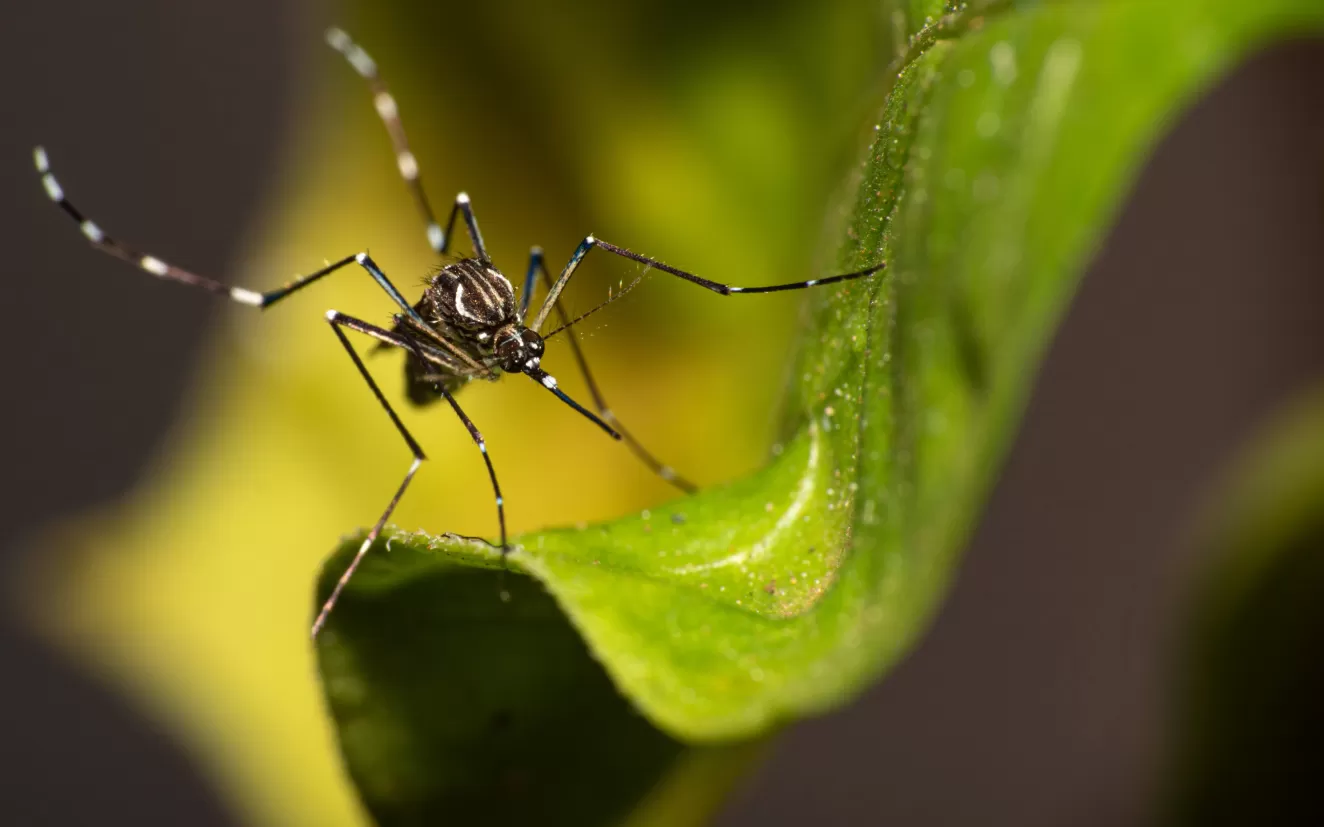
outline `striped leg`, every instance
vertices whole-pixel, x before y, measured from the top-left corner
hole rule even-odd
[[[350,564],[342,574],[332,592],[321,608],[312,626],[311,634],[314,639],[324,626],[340,595],[370,547],[380,534],[426,456],[383,394],[341,327],[359,331],[385,342],[407,348],[411,347],[407,339],[332,310],[326,314],[333,331],[349,355],[361,375],[385,411],[413,454],[413,459],[402,481],[384,511],[363,542]]]
[[[311,631],[314,639],[324,626],[340,595],[358,567],[367,551],[379,536],[426,456],[390,404],[341,328],[347,328],[371,337],[385,344],[402,348],[424,358],[436,358],[432,350],[398,334],[332,310],[327,313],[327,319],[361,375],[413,454],[413,460],[403,480],[380,517],[363,541],[350,564],[343,573],[319,612]],[[437,388],[448,401],[482,454],[495,495],[502,553],[509,553],[509,547],[503,500],[497,477],[482,434],[441,382],[445,377],[439,375]]]
[[[589,234],[578,246],[555,283],[551,287],[530,327],[535,332],[539,331],[546,318],[556,305],[556,301],[568,281],[589,251],[597,248],[646,265],[651,268],[673,275],[722,295],[765,293],[802,289],[845,281],[868,276],[884,268],[885,262],[859,271],[798,282],[756,287],[746,287],[730,285],[709,280],[651,258],[600,240]]]
[[[250,306],[266,308],[320,279],[354,262],[363,267],[385,292],[409,315],[417,317],[413,308],[366,253],[347,256],[312,273],[298,277],[279,288],[264,292],[260,292],[241,287],[232,287],[172,265],[152,255],[141,253],[111,237],[69,201],[50,167],[48,155],[42,147],[34,149],[34,161],[48,196],[79,225],[81,232],[95,248],[137,267],[159,278],[200,288]]]
[[[457,195],[444,230],[436,219],[421,181],[418,162],[410,148],[396,100],[378,73],[375,61],[341,29],[331,28],[326,31],[326,41],[345,57],[358,74],[365,79],[373,96],[374,106],[389,135],[399,171],[413,197],[425,223],[428,243],[439,255],[448,251],[457,217],[462,215],[477,258],[484,261],[490,261],[467,194],[462,192]]]
[[[562,303],[558,300],[555,307],[562,325],[560,329],[566,332],[575,360],[590,392],[597,410],[603,420],[612,426],[634,454],[657,475],[686,493],[695,493],[697,486],[677,474],[671,467],[660,462],[636,439],[625,429],[608,405],[591,373],[574,329]],[[527,309],[536,274],[541,273],[544,284],[550,289],[552,285],[550,274],[546,269],[542,249],[535,246],[531,252],[529,266],[525,282],[521,314]]]
[[[494,494],[497,511],[500,541],[499,547],[503,555],[510,553],[504,510],[504,500],[494,468],[484,438],[473,422],[458,404],[453,394],[439,383],[438,388],[463,424],[482,455]]]

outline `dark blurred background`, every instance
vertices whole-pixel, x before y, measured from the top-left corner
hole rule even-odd
[[[124,282],[90,277],[88,251],[34,187],[32,145],[76,135],[97,149],[77,157],[55,155],[63,179],[114,196],[116,229],[130,238],[167,239],[205,272],[226,273],[237,241],[268,180],[293,90],[294,69],[307,40],[296,33],[313,25],[297,2],[179,3],[161,0],[108,3],[74,0],[62,3],[10,3],[4,13],[7,47],[0,56],[5,92],[0,139],[3,233],[12,255],[4,302],[10,322],[0,327],[6,388],[1,433],[5,471],[0,508],[0,553],[9,571],[25,540],[52,520],[120,496],[133,484],[173,417],[217,303],[188,291],[123,291]],[[18,621],[6,615],[0,629],[0,818],[13,825],[110,823],[219,825],[236,823],[181,749],[134,714],[118,696],[95,684],[31,638]],[[123,170],[132,170],[133,189],[122,192]],[[147,369],[124,370],[130,359]]]
[[[1172,658],[1189,590],[1202,564],[1189,541],[1191,520],[1226,463],[1273,410],[1324,370],[1324,44],[1298,42],[1257,55],[1185,115],[1152,157],[1089,275],[1048,359],[1016,444],[944,609],[916,652],[849,709],[793,727],[725,809],[721,824],[1120,824],[1148,820],[1171,717]],[[2,351],[6,354],[0,549],[5,567],[16,565],[26,537],[53,520],[119,496],[137,479],[177,410],[216,304],[182,290],[127,291],[123,281],[92,278],[88,250],[44,198],[30,166],[32,143],[73,134],[97,151],[57,157],[62,178],[107,198],[132,169],[134,188],[115,193],[114,228],[128,238],[165,239],[201,272],[224,273],[271,173],[304,57],[326,20],[303,0],[209,4],[78,1],[7,9],[0,175],[8,267]],[[0,628],[0,811],[11,824],[237,824],[178,745],[6,617]]]

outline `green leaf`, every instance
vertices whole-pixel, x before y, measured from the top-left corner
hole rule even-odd
[[[1179,111],[1250,49],[1276,35],[1324,27],[1324,7],[1308,0],[980,4],[931,18],[934,3],[916,1],[902,9],[901,30],[910,36],[839,224],[839,249],[824,273],[890,262],[879,276],[817,292],[789,381],[782,441],[767,467],[746,479],[607,524],[524,535],[509,558],[511,601],[499,600],[498,574],[468,570],[500,566],[488,545],[459,538],[394,533],[370,551],[318,644],[325,685],[348,765],[370,809],[385,823],[409,822],[420,809],[451,813],[472,803],[492,821],[536,811],[566,813],[564,823],[607,823],[624,815],[658,775],[694,755],[680,745],[755,737],[781,723],[843,703],[894,663],[914,642],[934,612],[1012,438],[1040,360],[1087,264],[1149,150]],[[351,537],[327,563],[317,600],[327,593],[360,541]]]

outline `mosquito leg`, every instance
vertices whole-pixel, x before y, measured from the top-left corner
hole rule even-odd
[[[436,382],[434,387],[447,401],[470,434],[471,438],[481,453],[488,473],[495,497],[500,534],[499,547],[503,555],[510,553],[504,511],[504,500],[494,468],[483,436],[468,416],[457,403],[452,392],[446,387],[443,381],[446,377],[439,375],[435,377],[423,377],[423,381],[435,378]],[[477,540],[484,539],[463,535],[455,535],[464,539]],[[482,540],[490,545],[490,541]]]
[[[440,254],[446,254],[453,236],[454,225],[458,215],[462,215],[474,251],[475,257],[484,262],[490,262],[476,219],[469,196],[464,191],[457,195],[447,222],[446,229],[439,242],[439,246],[434,245],[434,249]]]
[[[267,303],[263,294],[240,287],[232,287],[171,265],[154,256],[141,253],[113,239],[69,201],[51,169],[47,152],[41,146],[34,149],[34,161],[47,195],[64,212],[73,219],[93,247],[139,268],[159,278],[201,288],[213,293],[226,296],[240,303],[260,307]],[[354,258],[348,257],[300,279],[300,286],[323,276],[352,262]]]
[[[657,475],[686,493],[695,493],[697,486],[680,476],[669,466],[662,463],[625,429],[608,405],[590,370],[577,337],[562,303],[558,299],[555,308],[568,339],[574,358],[585,381],[598,413],[604,421],[613,427],[637,458]],[[528,297],[531,293],[535,274],[540,273],[546,287],[551,288],[552,282],[550,274],[546,268],[541,248],[535,247],[531,252],[523,299],[527,307]]]
[[[444,230],[435,217],[421,181],[418,162],[410,148],[397,103],[386,84],[379,75],[375,61],[341,29],[331,28],[326,33],[327,42],[345,57],[358,74],[365,79],[373,96],[374,106],[388,133],[396,159],[399,172],[410,191],[425,223],[428,243],[437,254],[445,254],[448,250],[457,217],[462,215],[477,258],[483,261],[490,261],[467,194],[462,192],[457,195]]]
[[[500,547],[503,557],[510,553],[504,509],[504,501],[495,470],[482,434],[458,404],[453,394],[440,383],[437,387],[470,434],[471,438],[480,451],[488,473],[495,499],[499,527]]]
[[[593,236],[589,235],[580,243],[563,269],[561,274],[551,286],[533,321],[527,326],[535,332],[539,331],[547,316],[554,307],[558,306],[557,301],[561,292],[570,278],[577,269],[584,257],[597,242]]]
[[[868,276],[884,268],[886,263],[880,263],[860,271],[797,282],[755,287],[745,287],[716,282],[668,265],[658,260],[600,240],[589,234],[578,246],[557,280],[551,287],[530,327],[535,332],[539,330],[566,284],[590,250],[597,248],[646,265],[651,268],[673,275],[722,295],[766,293],[802,289],[845,281]]]
[[[543,248],[535,245],[531,249],[529,263],[519,300],[519,319],[523,320],[526,316],[530,306],[533,293],[535,280],[539,272],[546,273]]]
[[[324,626],[339,597],[370,547],[377,538],[401,499],[421,464],[426,458],[422,449],[403,423],[382,392],[351,343],[341,328],[346,327],[363,332],[393,344],[408,343],[402,338],[340,314],[335,311],[329,311],[327,317],[333,331],[349,355],[357,369],[413,454],[413,459],[402,481],[381,516],[365,538],[350,564],[342,574],[332,592],[321,608],[312,626],[311,633],[314,639]]]
[[[313,636],[318,633],[343,589],[371,544],[376,540],[425,456],[373,379],[341,329],[346,328],[409,351],[431,362],[444,366],[449,356],[438,349],[333,310],[327,313],[328,322],[350,355],[359,371],[414,454],[415,459],[395,496],[364,542],[323,607],[313,628]],[[438,374],[436,388],[447,400],[467,430],[482,455],[495,496],[502,554],[508,554],[510,550],[504,510],[504,498],[483,436],[442,382],[445,377]]]
[[[69,201],[50,167],[48,155],[42,147],[34,149],[34,161],[47,194],[58,207],[75,221],[93,247],[162,279],[200,288],[212,293],[227,296],[238,303],[261,308],[266,308],[328,275],[354,263],[363,267],[380,287],[409,315],[421,322],[410,304],[365,252],[343,258],[307,275],[300,276],[280,288],[262,292],[240,287],[232,287],[172,265],[150,254],[143,254],[111,237]]]
[[[344,56],[359,75],[365,79],[373,96],[374,105],[389,135],[400,174],[414,199],[425,222],[429,244],[439,252],[444,248],[444,234],[436,220],[424,189],[419,178],[419,166],[410,148],[395,99],[378,74],[376,62],[343,31],[337,28],[329,28],[325,35],[327,42]]]
[[[723,295],[765,293],[802,289],[836,283],[868,276],[884,268],[886,263],[879,263],[859,271],[796,282],[754,287],[735,286],[712,281],[670,266],[653,258],[639,254],[601,240],[595,240],[595,246],[619,256],[630,259],[686,280]]]
[[[504,508],[504,500],[496,473],[483,436],[473,422],[458,404],[453,394],[441,384],[435,386],[445,398],[457,416],[464,425],[481,454],[487,470],[495,499],[499,528],[499,549],[502,555],[503,567],[499,570],[498,593],[502,602],[510,600],[510,595],[505,586],[506,567],[505,562],[510,552]]]

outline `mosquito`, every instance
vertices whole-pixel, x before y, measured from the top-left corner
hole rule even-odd
[[[47,152],[37,146],[33,159],[48,197],[73,219],[92,246],[164,280],[185,284],[227,297],[240,304],[265,309],[330,274],[355,264],[364,270],[398,307],[389,329],[333,310],[325,314],[332,331],[413,455],[403,479],[314,619],[310,634],[316,638],[364,556],[384,528],[426,456],[368,370],[346,330],[375,339],[378,347],[404,350],[407,397],[420,407],[444,399],[464,426],[483,458],[495,499],[501,554],[509,554],[504,498],[484,436],[456,401],[455,394],[471,380],[497,380],[504,374],[524,374],[629,449],[658,476],[688,494],[697,487],[660,461],[626,430],[609,407],[591,373],[572,326],[626,293],[651,269],[666,273],[721,295],[754,294],[803,289],[866,277],[884,268],[883,262],[859,271],[799,282],[744,288],[709,280],[589,235],[581,241],[555,281],[545,265],[542,248],[532,247],[521,291],[517,294],[508,278],[491,262],[468,194],[456,195],[444,227],[438,223],[420,179],[419,164],[409,145],[395,99],[379,75],[375,61],[341,29],[330,28],[325,39],[368,84],[376,111],[387,130],[399,172],[424,220],[427,243],[444,262],[430,277],[419,301],[410,303],[366,252],[354,253],[265,293],[224,284],[173,265],[113,239],[69,201],[51,169]],[[560,296],[588,253],[596,248],[644,265],[645,269],[632,284],[589,311],[571,320]],[[597,414],[568,396],[541,366],[546,338],[564,332]],[[462,219],[473,252],[469,258],[450,258],[449,251],[458,219]],[[531,297],[539,278],[548,292],[530,318]],[[554,312],[560,326],[545,334],[540,332]]]

